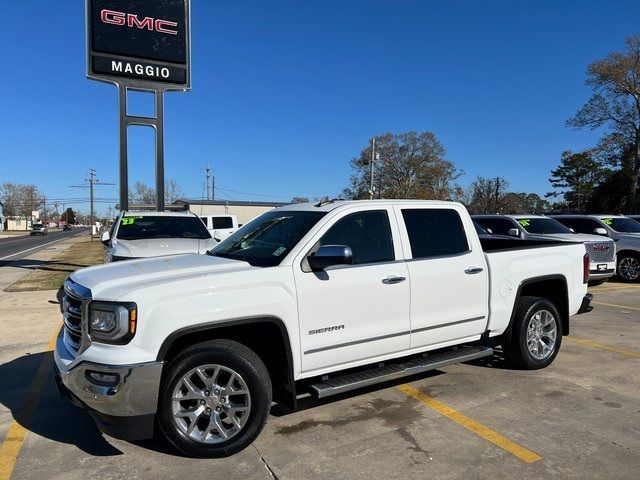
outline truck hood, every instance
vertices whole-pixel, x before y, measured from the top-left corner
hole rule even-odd
[[[614,241],[607,237],[599,235],[582,234],[566,233],[559,234],[554,234],[538,235],[544,238],[564,241],[583,242],[600,242],[605,243]]]
[[[138,288],[170,282],[175,280],[206,275],[218,274],[234,270],[252,269],[260,267],[253,267],[246,262],[207,255],[191,254],[184,254],[152,258],[123,261],[95,266],[81,269],[73,273],[70,277],[73,281],[91,290],[93,299],[116,300],[122,295]]]
[[[195,239],[173,238],[162,238],[164,239],[116,240],[111,251],[112,255],[122,257],[143,258],[186,253],[204,253],[213,247],[217,242],[212,239],[205,239],[201,240]]]

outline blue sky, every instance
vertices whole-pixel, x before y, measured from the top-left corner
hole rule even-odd
[[[461,183],[468,183],[477,175],[507,177],[512,190],[544,193],[549,190],[548,177],[564,149],[582,149],[596,143],[598,132],[575,132],[563,124],[590,95],[584,84],[586,64],[613,50],[622,50],[624,37],[639,32],[640,1],[343,1],[289,2],[192,0],[192,92],[166,94],[166,175],[179,183],[187,197],[202,197],[205,164],[212,164],[219,198],[285,201],[296,195],[310,196],[337,195],[348,182],[350,159],[358,154],[374,133],[432,130],[447,148],[447,158],[466,172]],[[84,1],[78,0],[55,2],[30,0],[3,4],[3,38],[16,40],[3,45],[3,73],[0,77],[0,181],[36,183],[49,198],[76,198],[87,193],[67,187],[84,181],[88,167],[95,167],[102,182],[118,181],[117,94],[115,87],[85,79]],[[155,182],[152,130],[138,128],[130,132],[130,181]],[[103,186],[96,192],[100,198],[117,198],[117,187]],[[135,98],[135,108],[145,109],[145,98]]]

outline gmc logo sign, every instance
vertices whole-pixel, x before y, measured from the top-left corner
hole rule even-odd
[[[126,26],[130,28],[146,29],[150,31],[156,31],[163,34],[178,35],[178,30],[173,28],[178,26],[178,22],[162,19],[155,19],[151,17],[144,17],[141,21],[136,14],[104,9],[100,13],[100,18],[103,23],[121,26]]]

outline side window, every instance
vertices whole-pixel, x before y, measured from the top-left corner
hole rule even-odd
[[[506,219],[489,218],[487,219],[478,219],[477,221],[486,228],[490,229],[494,235],[508,235],[509,230],[516,227],[510,220]]]
[[[409,237],[413,258],[427,258],[436,256],[460,254],[469,251],[467,236],[459,214],[454,209],[403,209],[402,213]]]
[[[319,242],[319,245],[345,245],[351,247],[353,254],[353,264],[362,264],[391,261],[395,260],[392,237],[387,211],[365,211],[348,215],[339,220],[325,233]]]
[[[212,229],[226,229],[233,228],[233,222],[231,217],[211,217],[210,219],[212,223]]]

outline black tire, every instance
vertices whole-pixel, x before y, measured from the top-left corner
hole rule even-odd
[[[555,305],[547,299],[536,297],[525,296],[518,299],[515,306],[515,314],[511,328],[504,336],[501,342],[505,358],[511,363],[522,368],[532,370],[546,367],[552,363],[556,356],[560,348],[562,341],[562,323],[560,315]],[[549,355],[542,359],[535,358],[529,350],[527,343],[527,330],[532,319],[532,317],[542,310],[546,310],[554,317],[556,330],[556,334],[555,343]]]
[[[629,263],[636,266],[640,265],[640,255],[630,252],[625,252],[618,256],[617,265],[617,277],[622,281],[628,283],[632,283],[640,281],[640,271],[636,271],[636,273],[632,273],[625,265]]]
[[[593,280],[588,282],[588,285],[594,287],[592,286],[597,286],[601,285],[607,281],[608,280],[605,279],[601,280]]]
[[[167,365],[160,386],[157,420],[160,431],[168,443],[187,456],[215,458],[230,456],[246,448],[259,434],[265,425],[272,401],[272,388],[269,373],[259,356],[245,346],[235,341],[220,339],[200,343],[186,349]],[[213,444],[205,444],[189,438],[180,431],[173,418],[172,409],[172,395],[177,384],[191,369],[207,364],[217,364],[231,369],[242,376],[250,392],[251,407],[247,421],[239,432],[228,440]]]

